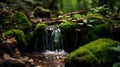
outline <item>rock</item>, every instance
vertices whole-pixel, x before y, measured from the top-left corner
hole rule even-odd
[[[25,65],[25,62],[19,59],[12,58],[9,54],[4,53],[0,59],[0,63],[2,67],[25,67],[26,63]]]
[[[2,54],[0,57],[0,67],[26,67],[26,65],[25,61],[24,61],[20,59],[12,58],[9,54],[1,52],[0,54]]]
[[[21,55],[20,51],[16,48],[15,49],[14,57],[18,58],[22,56]]]
[[[10,54],[11,55],[13,55],[15,50],[16,47],[17,49],[17,40],[13,37],[9,37],[11,38],[4,39],[0,44],[0,51],[3,51]]]
[[[51,16],[51,11],[48,9],[46,9],[42,7],[36,7],[34,11],[33,10],[33,14],[35,17],[44,18],[50,18]]]
[[[23,31],[19,29],[10,29],[12,30],[8,30],[5,32],[5,36],[8,36],[15,37],[17,41],[17,45],[18,43],[17,48],[18,48],[20,52],[25,52],[25,49],[27,48],[25,48],[27,45],[26,37]],[[15,50],[15,49],[14,48],[14,50]]]
[[[15,59],[11,58],[9,59],[4,61],[2,64],[3,67],[25,67],[26,66],[24,62],[18,59]]]
[[[76,50],[75,50],[69,54],[69,55],[66,59],[66,67],[80,67],[78,66],[83,67],[111,67],[114,62],[119,60],[115,57],[113,56],[117,55],[109,48],[114,47],[120,45],[120,42],[112,40],[113,39],[103,38],[102,38],[94,41],[92,41],[92,42],[80,47]]]

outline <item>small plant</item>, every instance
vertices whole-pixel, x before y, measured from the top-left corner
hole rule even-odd
[[[116,52],[119,52],[120,54],[120,46],[119,45],[116,47],[112,47],[111,49]],[[114,63],[113,66],[114,67],[120,67],[120,61],[118,62]],[[116,57],[119,59],[120,60],[120,55]]]

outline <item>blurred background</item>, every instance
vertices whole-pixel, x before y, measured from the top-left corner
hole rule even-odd
[[[106,5],[111,9],[116,11],[120,10],[120,6],[119,8],[120,4],[119,5],[120,1],[120,0],[0,0],[0,9],[1,11],[6,10],[11,10],[9,9],[16,10],[25,10],[23,11],[27,10],[29,11],[33,10],[36,6],[41,6],[48,9],[52,10],[52,12],[56,14],[60,13],[64,13],[76,11],[83,10],[87,10],[92,8],[101,6]]]

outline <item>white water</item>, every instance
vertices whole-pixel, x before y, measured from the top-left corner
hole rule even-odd
[[[46,43],[44,47],[44,51],[49,50],[50,51],[63,50],[64,49],[63,45],[62,40],[61,30],[59,28],[51,27],[47,27],[46,30],[46,36],[45,40],[46,38]]]
[[[63,50],[58,50],[54,51],[46,50],[46,51],[42,53],[45,55],[51,55],[49,54],[53,55],[51,54],[58,55],[67,56],[69,54]]]

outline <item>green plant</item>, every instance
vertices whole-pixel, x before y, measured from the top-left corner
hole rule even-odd
[[[102,24],[96,25],[94,26],[92,30],[98,37],[110,37],[111,34],[110,29],[110,23],[106,23],[108,22]]]
[[[120,53],[120,46],[119,45],[116,47],[111,47],[112,50],[116,52]],[[113,64],[113,67],[120,67],[120,62],[117,62]],[[120,55],[119,54],[115,56],[118,57],[116,58],[120,59]]]

